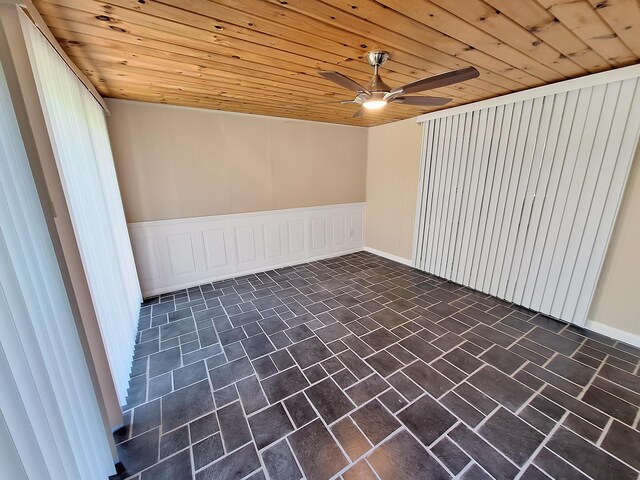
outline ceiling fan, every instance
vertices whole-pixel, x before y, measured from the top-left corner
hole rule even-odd
[[[366,58],[368,63],[375,68],[370,82],[365,87],[341,73],[333,71],[319,71],[321,76],[343,87],[356,92],[356,97],[352,100],[341,101],[340,104],[357,104],[362,107],[352,116],[356,118],[360,117],[369,109],[373,110],[382,108],[391,103],[396,103],[415,106],[441,106],[453,100],[446,98],[423,96],[406,96],[405,94],[420,92],[450,85],[479,77],[479,72],[473,66],[428,77],[391,89],[381,78],[378,72],[380,66],[388,60],[390,55],[385,51],[372,51],[367,54]]]

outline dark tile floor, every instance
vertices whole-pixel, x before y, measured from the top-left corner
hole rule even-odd
[[[143,305],[125,416],[127,426],[115,434],[122,462],[129,471],[121,478],[150,479],[329,479],[492,478],[637,479],[640,466],[640,433],[638,429],[640,398],[640,350],[562,323],[367,253],[356,254],[209,284],[149,300]]]

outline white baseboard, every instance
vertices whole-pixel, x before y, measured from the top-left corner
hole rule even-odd
[[[635,334],[606,325],[602,323],[589,320],[587,320],[585,328],[594,332],[601,334],[630,345],[640,348],[640,335]]]
[[[604,324],[603,323],[587,320],[586,324],[584,328],[591,331],[607,336],[611,338],[633,346],[640,347],[640,335],[633,334]],[[411,266],[411,260],[391,254],[369,247],[365,246],[363,250],[370,253],[392,260],[405,265]]]
[[[299,265],[313,261],[326,259],[363,251],[363,248],[355,248],[357,249],[343,251],[324,255],[314,256],[301,261],[287,262],[257,268],[234,273],[207,278],[203,280],[198,280],[194,282],[174,285],[171,289],[161,288],[144,293],[144,298],[147,298],[169,292],[184,289],[201,285],[205,283],[215,282],[241,276],[264,272],[264,271],[277,269]]]
[[[411,266],[411,260],[385,252],[366,246],[362,249],[365,251],[382,257],[402,264],[404,265]]]
[[[135,223],[128,225],[143,295],[147,297],[223,279],[350,253],[362,250],[364,245],[365,203],[355,203],[283,210]]]

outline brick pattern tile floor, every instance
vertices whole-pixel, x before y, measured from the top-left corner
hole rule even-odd
[[[497,478],[637,479],[640,468],[639,408],[640,404],[639,349],[557,321],[447,281],[373,255],[364,252],[204,285],[147,300],[142,306],[128,398],[124,413],[126,426],[115,433],[118,451],[127,471],[118,477],[140,480],[223,479],[383,479]]]

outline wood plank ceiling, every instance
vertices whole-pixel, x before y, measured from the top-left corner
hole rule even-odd
[[[393,105],[359,119],[351,118],[357,106],[319,103],[351,98],[355,95],[318,76],[317,70],[336,70],[366,84],[372,72],[363,55],[374,49],[388,50],[392,57],[381,69],[382,77],[393,87],[433,74],[472,65],[480,71],[480,77],[465,83],[432,91],[428,94],[454,98],[448,107],[640,62],[640,1],[634,0],[213,0],[35,0],[35,5],[69,56],[86,73],[103,96],[248,113],[370,126],[415,116],[434,109]]]

